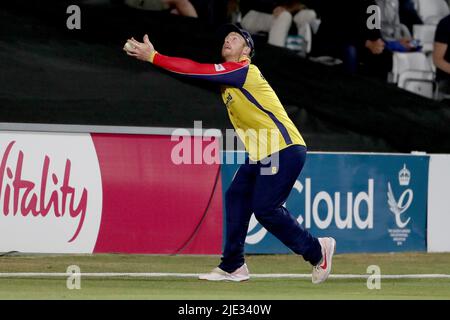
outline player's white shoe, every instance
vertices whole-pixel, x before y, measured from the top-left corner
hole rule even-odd
[[[332,265],[332,259],[335,252],[336,246],[336,242],[334,238],[328,237],[326,238],[318,238],[321,245],[322,251],[322,255],[323,257],[321,262],[317,265],[313,267],[312,274],[312,283],[317,284],[324,282],[328,277],[331,271]]]
[[[244,264],[239,268],[232,273],[229,273],[217,267],[213,269],[210,273],[200,275],[199,278],[200,280],[217,281],[230,281],[239,282],[249,280],[250,276],[249,275],[249,271],[246,264]]]

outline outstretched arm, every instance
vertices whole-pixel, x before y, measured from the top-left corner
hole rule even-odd
[[[189,59],[165,56],[157,52],[152,44],[149,40],[146,34],[143,39],[143,43],[137,41],[133,38],[129,39],[124,47],[127,54],[140,60],[150,62],[171,72],[188,77],[201,79],[227,85],[238,87],[242,87],[245,81],[247,75],[249,64],[247,61],[239,62],[225,62],[221,64],[206,64],[193,61]]]

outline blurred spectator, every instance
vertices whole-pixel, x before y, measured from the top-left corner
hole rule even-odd
[[[434,47],[433,56],[433,61],[437,68],[436,77],[437,82],[438,80],[439,93],[450,94],[450,52],[449,48],[450,42],[450,15],[440,21],[438,25],[436,30]]]
[[[385,41],[392,41],[402,39],[410,39],[411,35],[409,31],[406,26],[400,23],[399,6],[399,0],[375,0],[377,5],[381,8],[381,30],[382,36]]]
[[[227,12],[228,2],[239,1],[237,0],[112,0],[110,1],[124,2],[129,6],[140,9],[158,11],[166,11],[178,15],[199,18],[211,25],[218,26],[227,22]]]
[[[392,51],[413,51],[419,49],[412,40],[408,29],[400,23],[399,8],[399,0],[348,0],[339,2],[331,0],[317,0],[317,10],[322,22],[313,43],[313,56],[331,56],[341,59],[345,70],[351,73],[358,72],[385,80],[392,69]],[[370,16],[366,11],[371,5],[378,5],[381,10],[381,29],[369,29],[367,23]]]
[[[411,33],[405,25],[400,22],[400,7],[399,0],[376,0],[377,5],[381,8],[381,31],[382,37],[386,44],[386,47],[391,51],[396,51],[403,52],[414,51],[417,49],[417,45],[412,43]]]
[[[300,1],[295,0],[275,1],[260,0],[258,1],[241,1],[241,11],[244,15],[241,23],[243,27],[253,34],[260,32],[268,32],[268,43],[276,46],[285,47],[288,34],[291,28],[292,22],[296,22],[297,30],[300,30],[304,24],[311,22],[317,18],[314,10],[307,9],[305,5]]]
[[[423,24],[423,22],[418,13],[416,9],[415,4],[413,0],[400,0],[399,3],[399,10],[400,22],[406,26],[411,34],[413,33],[413,26]]]
[[[193,5],[197,11],[199,18],[211,25],[215,27],[222,25],[227,22],[227,18],[229,2],[231,2],[234,0],[190,0]]]
[[[125,0],[125,4],[131,7],[139,9],[148,10],[159,11],[166,10],[170,10],[171,13],[184,16],[193,17],[197,18],[198,16],[197,11],[189,0]]]
[[[391,69],[392,65],[392,56],[385,50],[385,44],[382,38],[380,30],[376,29],[369,29],[366,24],[369,17],[367,13],[368,6],[375,5],[374,0],[347,0],[343,1],[327,0],[317,0],[315,8],[318,12],[321,19],[321,23],[317,34],[313,40],[312,56],[330,56],[338,58],[343,61],[344,69],[350,73],[355,73],[362,70],[365,73],[382,77],[386,76]]]
[[[231,0],[227,1],[227,22],[234,24],[240,24],[242,20],[242,14],[239,3],[241,1],[237,0]]]

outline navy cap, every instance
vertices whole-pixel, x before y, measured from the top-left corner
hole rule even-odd
[[[254,46],[254,42],[249,32],[245,30],[238,27],[237,25],[233,24],[224,24],[219,30],[219,35],[222,41],[229,33],[234,32],[235,32],[241,35],[244,39],[247,45],[251,50],[250,55],[250,57],[253,57],[255,52]]]

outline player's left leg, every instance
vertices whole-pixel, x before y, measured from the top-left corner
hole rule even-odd
[[[225,195],[226,222],[225,243],[222,261],[219,267],[227,272],[232,273],[244,264],[244,247],[250,219],[252,212],[251,207],[253,187],[256,177],[257,167],[248,163],[241,165]]]
[[[256,178],[257,166],[249,164],[247,159],[247,163],[241,165],[236,173],[230,186],[226,192],[225,199],[226,219],[225,244],[221,264],[209,273],[198,276],[201,280],[220,281],[228,280],[229,281],[243,281],[249,279],[249,272],[245,263],[244,250],[245,240],[252,212],[251,207],[252,194],[254,182]]]

